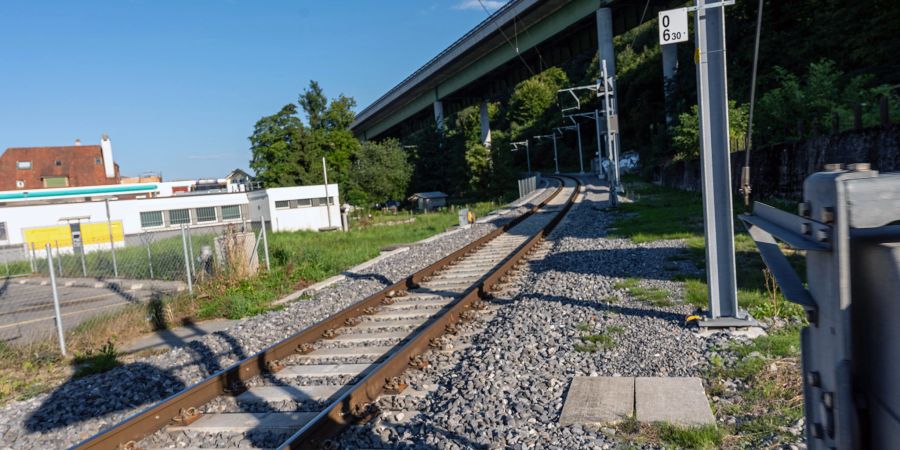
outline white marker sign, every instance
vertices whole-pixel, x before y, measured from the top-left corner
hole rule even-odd
[[[659,39],[660,45],[670,44],[688,41],[688,12],[687,8],[680,8],[678,9],[669,10],[659,12]]]

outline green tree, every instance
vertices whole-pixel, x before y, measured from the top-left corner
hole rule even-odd
[[[381,142],[366,141],[362,143],[357,159],[353,162],[351,170],[352,186],[347,192],[347,198],[353,204],[364,205],[391,200],[404,200],[412,175],[412,166],[405,151],[397,139],[389,139]]]
[[[699,158],[700,152],[700,146],[699,127],[698,108],[695,104],[689,113],[683,113],[679,115],[678,122],[675,126],[672,139],[676,152],[674,160]],[[743,143],[746,135],[748,122],[748,105],[738,105],[733,99],[729,104],[729,136],[732,152],[743,150]]]
[[[261,118],[255,125],[253,134],[250,138],[252,158],[249,165],[256,173],[256,178],[268,187],[291,186],[301,181],[301,156],[304,152],[305,139],[306,135],[302,122],[296,116],[297,109],[295,105],[287,104],[278,113]]]

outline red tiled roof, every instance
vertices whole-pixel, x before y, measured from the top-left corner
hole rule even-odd
[[[85,186],[118,184],[120,179],[118,164],[114,164],[115,168],[115,178],[106,178],[101,147],[97,145],[42,147],[8,148],[0,157],[0,190],[31,190],[44,188],[43,178],[48,177],[68,177],[68,186]],[[17,169],[17,162],[31,161],[31,169]],[[24,187],[17,187],[17,181],[24,181]]]

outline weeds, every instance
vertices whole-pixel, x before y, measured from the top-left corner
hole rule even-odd
[[[670,424],[657,424],[656,427],[659,440],[667,444],[675,446],[679,448],[694,449],[717,449],[721,447],[724,435],[724,432],[715,425],[710,425],[690,427],[683,427]]]
[[[646,288],[640,286],[640,281],[636,278],[628,278],[620,282],[615,283],[614,288],[627,290],[630,296],[638,300],[645,301],[657,306],[664,307],[673,305],[669,298],[670,294],[667,290],[660,288]]]
[[[78,378],[93,374],[105,372],[114,368],[121,364],[118,360],[119,355],[111,339],[97,351],[89,351],[76,355],[73,360],[73,364],[76,368],[74,374],[74,378]]]
[[[579,323],[575,328],[581,332],[581,342],[573,345],[574,350],[578,352],[593,353],[602,350],[608,350],[615,347],[615,341],[612,335],[621,333],[625,330],[619,326],[609,326],[604,330],[598,333],[591,333],[593,328],[590,324],[584,323]]]

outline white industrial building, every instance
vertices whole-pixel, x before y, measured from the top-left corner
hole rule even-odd
[[[265,219],[268,229],[275,231],[319,230],[340,224],[339,193],[337,184],[327,185],[328,200],[326,202],[326,186],[322,185],[275,188],[243,192],[201,193],[148,198],[118,199],[116,195],[131,196],[145,192],[157,192],[167,189],[151,184],[138,185],[118,185],[33,191],[27,196],[0,193],[0,238],[0,247],[22,245],[39,238],[25,238],[43,234],[45,241],[50,234],[57,236],[73,224],[92,224],[112,222],[116,227],[115,235],[124,236],[179,229],[183,225],[194,227],[210,227]],[[107,216],[107,199],[110,208]],[[70,236],[63,240],[71,242]]]

